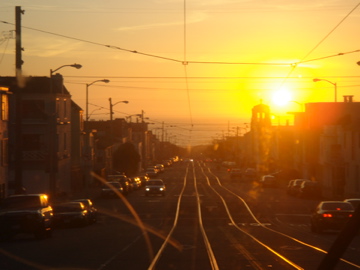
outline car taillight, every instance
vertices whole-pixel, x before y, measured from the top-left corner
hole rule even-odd
[[[349,217],[352,217],[354,215],[350,214],[349,213]]]
[[[332,214],[328,213],[324,213],[322,216],[325,218],[331,218],[332,216]]]

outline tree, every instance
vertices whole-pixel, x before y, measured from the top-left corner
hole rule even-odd
[[[136,174],[138,170],[138,166],[140,161],[140,156],[135,147],[132,143],[128,142],[127,142],[123,144],[114,152],[113,161],[113,166],[114,170],[125,173],[127,176],[131,176]]]

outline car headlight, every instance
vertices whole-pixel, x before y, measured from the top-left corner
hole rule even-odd
[[[160,191],[163,191],[164,189],[165,188],[160,188]]]
[[[149,188],[144,189],[147,191],[148,191],[151,189]]]

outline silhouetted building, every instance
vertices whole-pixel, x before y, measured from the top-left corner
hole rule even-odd
[[[63,80],[61,74],[55,74],[51,79],[47,77],[27,77],[18,82],[15,77],[0,77],[0,84],[8,87],[13,94],[11,98],[10,107],[10,123],[9,150],[10,154],[9,165],[9,184],[15,188],[24,187],[28,193],[50,193],[52,194],[71,191],[71,163],[70,159],[71,145],[71,96],[63,84]]]
[[[267,172],[269,164],[269,156],[271,136],[271,128],[270,109],[268,105],[260,104],[253,107],[252,112],[251,124],[252,146],[252,154],[251,156],[258,172]]]

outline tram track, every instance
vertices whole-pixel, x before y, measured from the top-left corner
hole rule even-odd
[[[232,225],[232,229],[227,225],[224,229],[224,226],[212,226],[212,233],[221,234],[222,236],[224,244],[220,249],[222,251],[215,252],[212,245],[216,243],[211,241],[208,235],[206,226],[203,221],[204,210],[203,205],[204,196],[200,193],[199,189],[202,185],[197,179],[198,169],[199,165],[191,164],[192,168],[187,167],[183,182],[183,186],[178,198],[176,211],[174,217],[174,221],[170,230],[150,265],[147,269],[157,269],[157,266],[162,257],[165,256],[166,249],[171,247],[168,244],[171,238],[174,237],[175,231],[180,228],[179,221],[182,217],[181,208],[184,198],[186,198],[185,189],[196,197],[196,203],[192,206],[196,208],[197,214],[197,221],[204,247],[206,251],[207,257],[209,264],[209,269],[215,270],[222,269],[227,269],[226,267],[222,268],[218,261],[220,259],[224,265],[224,260],[222,257],[232,249],[230,253],[237,254],[233,256],[233,260],[240,261],[245,265],[249,266],[253,269],[259,270],[264,269],[268,269],[270,263],[262,263],[259,258],[254,257],[253,253],[246,248],[244,244],[240,243],[231,231],[235,228],[240,231],[258,245],[262,246],[263,249],[271,252],[291,266],[292,269],[303,269],[280,254],[247,232],[241,229],[232,216],[225,200],[210,184],[207,177],[208,184],[205,188],[210,187],[213,192],[218,194],[218,197],[221,202]],[[188,189],[192,187],[188,184],[189,174],[192,173],[191,177],[193,180],[193,192]],[[201,167],[201,172],[204,176],[205,174]],[[170,260],[166,257],[166,261]]]
[[[284,233],[271,228],[263,223],[256,217],[251,209],[244,199],[240,196],[234,192],[223,185],[222,184],[218,176],[215,175],[211,170],[211,169],[203,164],[199,164],[203,174],[205,177],[208,185],[219,197],[223,203],[224,207],[233,226],[240,231],[244,233],[274,254],[275,255],[296,269],[304,269],[299,265],[282,255],[281,252],[277,252],[267,244],[265,244],[265,241],[260,240],[260,237],[254,235],[259,235],[264,232],[259,232],[255,233],[254,230],[248,230],[238,226],[238,223],[234,219],[230,209],[229,209],[223,195],[220,194],[217,188],[220,188],[228,193],[232,195],[240,201],[246,209],[249,215],[258,226],[257,227],[263,231],[266,231],[287,239],[298,245],[308,248],[312,250],[324,254],[328,253],[323,249],[287,234]],[[354,269],[360,269],[360,265],[357,264],[345,259],[341,258],[340,260],[347,265],[351,266]],[[211,175],[216,180],[210,180]],[[204,171],[205,168],[207,172]]]

